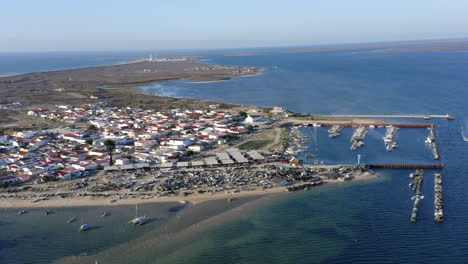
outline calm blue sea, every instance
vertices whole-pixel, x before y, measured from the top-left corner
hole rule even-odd
[[[455,120],[411,120],[420,123],[435,123],[443,165],[445,222],[437,225],[433,220],[433,175],[436,171],[426,170],[423,188],[424,198],[416,224],[409,221],[412,206],[410,198],[413,194],[409,188],[409,170],[394,170],[380,171],[384,176],[376,180],[336,186],[324,186],[315,191],[288,194],[274,202],[266,204],[257,210],[245,212],[242,216],[202,231],[196,235],[177,239],[166,246],[158,245],[159,236],[152,236],[137,254],[124,257],[117,251],[105,256],[101,263],[128,263],[129,259],[137,263],[393,263],[468,263],[468,215],[467,180],[468,143],[462,140],[461,132],[465,117],[468,113],[468,51],[435,51],[396,53],[380,53],[370,50],[350,51],[287,54],[274,51],[248,56],[233,56],[215,55],[203,57],[207,62],[225,65],[257,66],[265,68],[259,76],[234,79],[226,82],[195,84],[182,81],[151,85],[140,88],[142,92],[154,92],[164,95],[249,105],[270,106],[281,105],[293,111],[322,114],[409,114],[414,113],[447,114],[455,116]],[[356,152],[349,151],[351,129],[345,129],[342,135],[332,140],[327,137],[325,128],[304,128],[303,132],[310,136],[309,151],[318,155],[316,160],[331,164],[355,162],[357,152],[363,154],[363,162],[414,163],[433,163],[430,150],[423,144],[427,131],[423,129],[400,129],[397,140],[400,148],[391,153],[385,151],[381,137],[385,132],[382,128],[369,131],[365,146]],[[78,254],[82,251],[49,249],[53,257],[40,254],[44,262],[29,261],[36,255],[16,257],[8,252],[21,251],[34,234],[48,239],[47,232],[55,233],[54,229],[40,230],[35,233],[21,233],[21,226],[9,212],[3,211],[8,217],[0,222],[0,232],[5,232],[0,239],[0,263],[45,263],[52,259]],[[87,62],[41,67],[48,62],[47,55],[42,54],[35,67],[13,56],[9,65],[0,59],[0,74],[85,66],[105,63],[95,60],[106,56],[88,54]],[[75,235],[68,243],[77,243],[81,249],[91,254],[109,248],[108,240],[110,229],[102,228],[92,247],[86,247],[84,236]],[[115,244],[121,244],[139,236],[123,228],[115,235]],[[123,61],[122,56],[113,55],[115,61]],[[15,228],[19,234],[6,232]],[[171,215],[164,213],[166,219],[173,219]],[[95,215],[99,210],[88,213]],[[66,248],[73,245],[62,244]],[[31,250],[38,247],[27,246]]]

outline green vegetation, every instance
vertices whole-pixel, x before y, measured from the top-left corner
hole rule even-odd
[[[229,134],[225,137],[226,141],[227,142],[229,143],[239,139],[239,137],[234,135]]]
[[[184,156],[189,157],[195,154],[195,152],[190,150],[186,150],[188,151],[185,151]]]
[[[108,139],[104,141],[104,146],[105,144],[109,157],[109,165],[112,166],[113,164],[113,160],[112,153],[115,148],[115,142],[112,140]]]
[[[251,140],[239,146],[239,150],[258,149],[263,148],[272,142],[271,140],[267,139],[260,139],[256,140]]]

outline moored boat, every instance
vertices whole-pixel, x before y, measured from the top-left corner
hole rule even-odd
[[[84,224],[80,226],[80,231],[85,231],[91,229],[91,226],[87,224]]]
[[[21,215],[26,213],[28,212],[24,210],[20,210],[18,213],[18,215]]]

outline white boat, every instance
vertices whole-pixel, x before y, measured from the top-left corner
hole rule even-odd
[[[138,217],[138,205],[136,205],[136,211],[135,218],[134,218],[128,222],[130,223],[128,224],[141,225],[142,225],[149,221],[148,220],[145,216],[142,216]]]
[[[80,226],[80,231],[85,231],[90,229],[91,227],[91,226],[87,224],[84,224]]]
[[[110,213],[109,212],[105,212],[105,211],[101,213],[101,217],[105,217],[110,215]]]
[[[137,217],[133,219],[129,222],[129,224],[140,225],[142,225],[149,221],[148,220],[145,216],[140,216],[142,217]]]

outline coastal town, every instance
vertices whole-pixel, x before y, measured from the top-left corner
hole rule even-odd
[[[237,193],[243,191],[265,190],[277,187],[290,191],[305,189],[321,184],[325,180],[347,180],[365,171],[364,167],[305,167],[295,156],[303,150],[306,139],[295,126],[288,128],[287,140],[277,146],[277,150],[260,153],[256,150],[240,150],[234,147],[275,122],[240,111],[236,112],[218,109],[220,105],[210,105],[210,110],[180,110],[160,111],[129,106],[121,108],[111,106],[106,103],[99,102],[80,106],[58,105],[53,109],[36,109],[27,111],[29,116],[48,120],[61,124],[59,128],[42,131],[12,131],[0,136],[0,153],[1,183],[4,188],[1,198],[22,198],[36,202],[55,197],[103,196],[124,199],[136,194],[140,197],[155,198],[166,196],[184,196],[207,193]],[[288,114],[281,105],[270,109],[269,114],[280,117]],[[262,110],[254,109],[248,112],[258,113]]]

